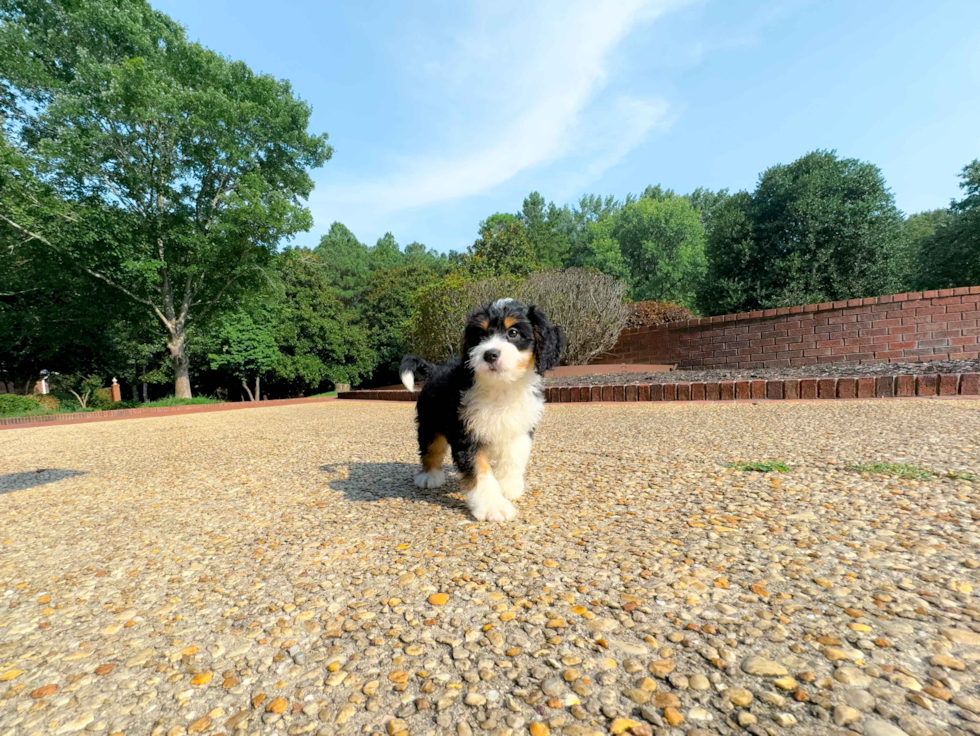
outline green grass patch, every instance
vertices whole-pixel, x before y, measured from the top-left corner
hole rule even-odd
[[[785,473],[789,471],[791,467],[780,461],[767,461],[763,462],[754,462],[740,463],[736,462],[728,464],[727,467],[746,472],[758,472],[762,473],[775,472]]]
[[[46,407],[39,403],[36,398],[3,394],[0,398],[0,417],[5,418],[89,412],[99,410],[111,410],[148,407],[166,407],[225,403],[219,400],[207,397],[199,397],[188,399],[169,397],[145,403],[138,401],[124,401],[99,405],[97,409],[91,406],[83,410],[75,400],[62,400],[57,409]]]
[[[145,407],[162,407],[177,406],[225,403],[220,400],[208,397],[182,398],[169,397],[138,405]]]
[[[113,403],[103,407],[106,410],[154,407],[167,407],[191,405],[212,404],[224,403],[223,401],[208,397],[182,398],[167,397],[160,399],[144,403],[140,401],[134,401],[130,400]]]
[[[977,476],[967,472],[959,472],[951,471],[946,474],[946,477],[951,479],[958,480],[964,480],[974,482],[978,480]]]
[[[929,469],[912,465],[880,462],[871,464],[859,464],[851,467],[852,470],[863,473],[867,473],[891,475],[904,479],[927,480],[933,478],[936,474]]]
[[[337,391],[330,391],[326,392],[317,394],[311,396],[311,398],[328,397],[337,397]]]

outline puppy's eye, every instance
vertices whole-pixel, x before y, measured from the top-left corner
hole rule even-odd
[[[507,333],[508,337],[512,339],[516,339],[520,335],[519,331],[515,328],[510,328]]]

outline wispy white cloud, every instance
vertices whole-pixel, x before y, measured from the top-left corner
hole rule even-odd
[[[489,2],[473,14],[442,51],[418,60],[416,74],[427,76],[425,101],[437,109],[425,111],[429,119],[449,121],[445,129],[431,131],[432,149],[423,155],[396,157],[390,171],[378,172],[375,179],[317,188],[312,205],[316,210],[346,203],[396,211],[485,193],[522,172],[567,158],[576,162],[572,178],[584,185],[642,143],[651,129],[669,120],[669,108],[664,100],[604,95],[614,68],[616,47],[631,31],[688,2],[684,0],[561,0],[552,3],[503,5]]]

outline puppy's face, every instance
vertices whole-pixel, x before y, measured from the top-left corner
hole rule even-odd
[[[463,345],[464,358],[478,381],[485,381],[507,383],[516,381],[535,371],[542,374],[551,367],[557,365],[564,342],[564,336],[560,329],[550,324],[541,312],[534,307],[528,307],[512,299],[501,299],[473,312],[468,316]]]

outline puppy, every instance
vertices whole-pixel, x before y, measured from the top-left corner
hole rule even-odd
[[[425,382],[417,401],[418,438],[422,472],[415,476],[415,484],[423,489],[443,486],[446,480],[442,467],[447,446],[460,475],[461,486],[467,493],[467,503],[474,517],[482,521],[506,521],[518,515],[513,503],[524,492],[524,472],[530,454],[533,434],[543,412],[544,400],[542,386],[544,372],[558,364],[566,343],[564,332],[534,306],[528,307],[512,299],[500,299],[468,314],[460,357],[456,356],[440,367],[412,355],[404,358],[399,369],[403,384],[412,392],[418,379]]]

